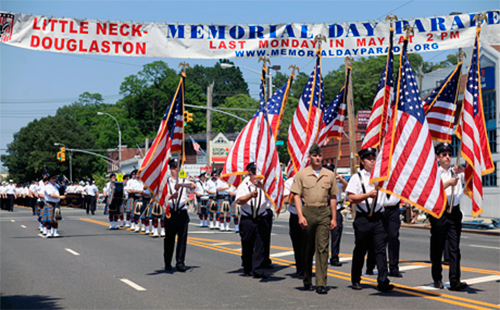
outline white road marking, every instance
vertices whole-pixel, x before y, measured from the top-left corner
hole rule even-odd
[[[212,243],[212,245],[217,246],[223,246],[232,244],[230,243],[226,243],[228,242],[224,243]]]
[[[496,275],[489,275],[491,276],[486,276],[469,279],[463,280],[463,282],[465,282],[470,285],[471,284],[476,284],[486,282],[490,282],[500,280],[500,276]]]
[[[289,256],[294,254],[294,251],[283,251],[285,252],[281,252],[269,255],[272,257],[280,257]]]
[[[341,262],[343,262],[352,261],[352,257],[340,257],[339,260]]]
[[[343,234],[350,235],[354,235],[354,232],[343,232]]]
[[[67,248],[65,248],[65,250],[72,254],[76,256],[77,256],[81,255],[77,252],[71,249]]]
[[[485,248],[491,249],[500,250],[500,247],[483,246],[480,245],[468,245],[472,247]]]
[[[282,227],[283,228],[288,226],[282,225],[274,224],[271,226],[276,227]]]
[[[119,280],[126,284],[130,286],[138,291],[146,291],[146,289],[142,287],[127,279],[124,278]]]
[[[434,287],[433,284],[429,284],[431,285],[422,286],[414,287],[418,289],[429,290],[439,290],[439,289]]]
[[[426,268],[430,267],[431,266],[414,265],[404,265],[399,267],[399,271],[405,271],[417,269]]]
[[[22,228],[27,228],[25,225],[21,225]]]
[[[15,220],[11,220],[11,222],[15,222]]]

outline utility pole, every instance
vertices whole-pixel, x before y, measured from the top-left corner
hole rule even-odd
[[[207,167],[211,165],[210,143],[211,129],[211,113],[213,94],[214,83],[212,82],[207,88],[207,113],[206,117],[207,121],[206,128],[206,165]]]

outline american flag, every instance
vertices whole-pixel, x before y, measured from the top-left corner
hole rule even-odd
[[[182,73],[180,81],[174,97],[166,111],[155,139],[144,159],[138,173],[145,186],[150,189],[154,198],[162,207],[166,208],[167,216],[169,213],[169,204],[165,203],[168,191],[167,177],[168,167],[168,162],[172,153],[181,153],[183,149],[184,134],[183,119],[184,93],[184,86],[185,74]]]
[[[394,100],[393,60],[393,36],[394,30],[391,28],[388,51],[387,61],[378,84],[376,96],[374,100],[373,107],[369,119],[364,139],[363,140],[361,149],[370,148],[378,148],[381,144],[382,141],[385,136],[386,129],[388,118],[388,112]]]
[[[289,171],[289,177],[293,176],[296,172],[307,166],[308,160],[308,151],[312,144],[316,142],[319,135],[319,131],[323,116],[323,107],[324,97],[323,82],[321,72],[321,55],[318,53],[314,70],[309,77],[308,81],[300,98],[288,132],[288,140],[287,145],[291,160],[291,165]]]
[[[443,185],[440,177],[435,153],[418,88],[407,54],[407,40],[405,40],[400,60],[395,106],[393,115],[389,121],[387,135],[382,143],[381,149],[372,172],[370,183],[375,183],[385,192],[395,196],[429,213],[439,219],[446,207],[446,197]]]
[[[457,66],[454,71],[449,74],[447,78],[424,99],[424,109],[429,126],[430,132],[432,139],[437,141],[451,143],[452,139],[452,130],[454,125],[455,117],[456,100],[458,93],[458,87],[461,74],[462,62],[460,62]]]
[[[245,169],[249,163],[254,162],[256,167],[256,173],[258,177],[263,178],[263,188],[267,196],[274,206],[276,210],[277,214],[279,214],[283,201],[284,182],[277,151],[276,144],[268,119],[264,93],[264,75],[263,73],[260,91],[260,106],[257,112],[243,129],[235,141],[230,150],[223,168],[221,175],[221,179],[237,188],[247,173]]]
[[[193,148],[198,156],[205,155],[206,155],[206,154],[203,149],[202,150],[200,144],[198,144],[190,135],[190,138],[192,142]]]
[[[457,128],[456,135],[462,140],[462,149],[461,153],[466,161],[465,170],[465,192],[472,200],[472,214],[476,216],[482,213],[482,201],[483,197],[482,180],[482,176],[493,172],[495,168],[492,161],[488,138],[484,121],[481,86],[480,81],[479,48],[479,39],[480,27],[478,27],[472,55],[471,62],[467,77],[467,85],[464,93],[463,108],[461,122]]]
[[[278,139],[278,135],[287,101],[291,85],[295,76],[292,74],[285,84],[275,92],[271,98],[267,101],[267,105],[270,127],[271,125],[271,130],[276,141]]]
[[[345,83],[340,91],[335,97],[328,107],[324,108],[323,115],[323,121],[320,127],[320,134],[317,142],[320,146],[325,144],[326,141],[330,138],[342,139],[346,111],[347,101],[347,95],[349,87],[349,80],[351,69],[349,65],[346,72]]]

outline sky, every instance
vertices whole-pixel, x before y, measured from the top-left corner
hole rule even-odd
[[[383,20],[390,12],[405,19],[446,15],[452,12],[466,13],[498,9],[500,5],[498,0],[479,1],[463,0],[437,1],[412,0],[392,1],[243,1],[234,0],[226,1],[138,1],[86,0],[44,1],[0,0],[0,11],[29,14],[97,20],[172,23],[238,24],[297,23],[335,23]],[[178,59],[164,59],[144,57],[132,57],[72,55],[29,50],[0,44],[0,154],[6,154],[7,145],[13,141],[13,135],[33,120],[55,115],[58,108],[75,102],[83,92],[100,93],[106,103],[114,103],[120,98],[119,87],[126,77],[139,72],[145,64],[162,59],[172,68],[177,69],[180,62],[186,61],[191,65],[213,66],[218,60]],[[286,69],[294,63],[308,74],[313,69],[314,59],[288,58],[271,58],[272,65],[281,65],[282,72],[291,73]],[[260,76],[244,68],[242,72],[249,86],[251,95],[257,98]],[[456,50],[421,53],[425,61],[438,62]],[[336,69],[344,62],[343,58],[327,58],[322,63],[324,73]],[[261,66],[256,59],[237,59],[235,64],[258,71]],[[102,121],[113,121],[107,118]]]

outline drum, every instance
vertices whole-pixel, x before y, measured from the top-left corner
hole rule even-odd
[[[114,213],[118,213],[120,212],[120,208],[123,203],[124,197],[124,186],[123,182],[111,182],[111,189],[109,207],[109,211]]]
[[[199,205],[200,209],[200,213],[204,214],[205,213],[207,212],[207,207],[209,199],[209,197],[207,196],[201,196],[200,199]]]

